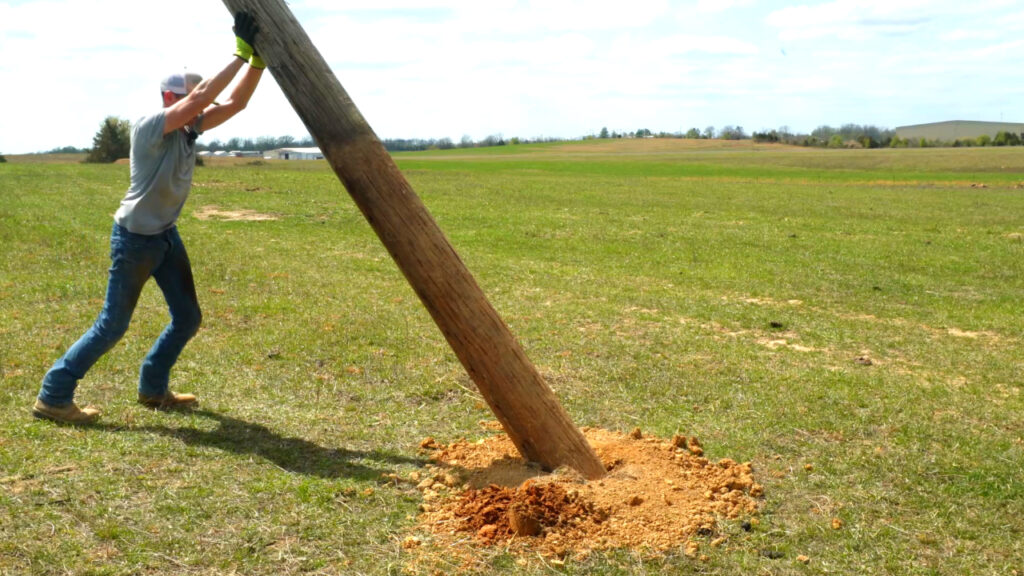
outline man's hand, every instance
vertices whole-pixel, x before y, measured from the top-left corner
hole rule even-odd
[[[245,61],[250,61],[255,53],[255,37],[258,31],[258,27],[250,13],[240,11],[235,14],[235,23],[233,29],[236,35],[236,50],[234,55]]]

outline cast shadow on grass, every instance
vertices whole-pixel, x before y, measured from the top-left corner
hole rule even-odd
[[[303,439],[283,436],[259,424],[249,422],[208,410],[190,410],[189,414],[216,421],[219,425],[215,430],[203,430],[191,427],[145,426],[127,428],[102,425],[98,426],[113,432],[132,432],[153,433],[177,439],[189,446],[211,447],[238,454],[250,454],[264,459],[289,472],[331,479],[344,477],[365,481],[380,481],[382,474],[393,472],[386,466],[404,464],[423,467],[427,461],[375,450],[371,451],[327,448]],[[385,465],[380,468],[365,464],[367,460]]]

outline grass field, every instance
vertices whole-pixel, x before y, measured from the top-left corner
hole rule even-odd
[[[443,442],[492,435],[477,424],[492,417],[434,324],[325,163],[213,161],[196,171],[195,187],[179,226],[192,257],[205,323],[171,376],[174,389],[198,393],[202,409],[189,413],[150,412],[134,403],[138,364],[167,320],[159,290],[148,285],[126,338],[82,381],[77,400],[104,408],[100,425],[81,430],[33,420],[29,410],[44,372],[96,318],[105,288],[111,216],[128,183],[128,168],[9,156],[0,178],[0,574],[392,574],[466,571],[487,574],[1024,574],[1024,151],[1017,149],[813,150],[725,143],[644,140],[535,145],[397,155],[398,164],[578,425],[701,437],[708,457],[750,461],[766,491],[758,524],[749,531],[723,521],[729,542],[701,562],[679,552],[660,559],[622,550],[556,566],[534,557],[521,564],[501,550],[485,549],[468,565],[438,554],[431,565],[400,545],[415,530],[420,494],[409,484],[388,482],[382,474],[408,475],[426,464],[418,442],[429,435]],[[216,217],[243,209],[276,218],[259,222]]]

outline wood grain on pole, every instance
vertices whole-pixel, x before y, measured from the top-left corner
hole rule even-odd
[[[347,190],[414,289],[514,444],[525,458],[552,469],[566,464],[593,480],[606,474],[603,465],[509,330],[420,200],[283,0],[223,0],[232,13],[243,9],[253,14],[260,30],[254,44],[273,76]]]

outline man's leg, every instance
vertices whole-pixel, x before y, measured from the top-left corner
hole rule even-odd
[[[140,370],[139,398],[164,398],[169,392],[169,373],[186,344],[198,331],[201,321],[201,314],[189,258],[175,227],[163,234],[168,245],[168,251],[161,265],[153,272],[153,276],[163,293],[169,309],[171,320],[147,355]]]
[[[71,405],[78,382],[103,354],[110,350],[126,332],[141,292],[155,263],[155,258],[142,239],[115,225],[111,238],[111,259],[106,296],[103,308],[94,324],[54,365],[45,375],[38,398],[47,405],[57,407]]]

